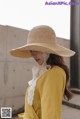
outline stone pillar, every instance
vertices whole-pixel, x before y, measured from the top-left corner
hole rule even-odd
[[[70,41],[70,45],[71,49],[75,51],[76,52],[75,56],[72,57],[70,61],[70,65],[71,69],[70,67],[71,71],[71,83],[70,81],[71,87],[78,88],[80,88],[80,1],[78,0],[71,0],[71,2],[76,2],[74,3],[79,2],[79,5],[74,4],[76,5],[71,5],[71,30]]]

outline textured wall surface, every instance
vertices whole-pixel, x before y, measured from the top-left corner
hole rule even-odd
[[[32,67],[35,63],[32,59],[18,58],[11,56],[9,52],[10,50],[10,49],[21,46],[25,44],[26,44],[27,38],[28,30],[21,29],[9,26],[1,26],[0,24],[0,107],[7,106],[12,107],[13,111],[17,111],[19,109],[24,106],[24,98],[26,89],[28,84],[27,83],[31,78],[32,80],[31,69]],[[63,40],[65,39],[58,38],[58,42],[64,46],[68,47],[68,49],[70,44],[69,40]],[[69,64],[69,59],[68,58],[66,59],[68,66]]]

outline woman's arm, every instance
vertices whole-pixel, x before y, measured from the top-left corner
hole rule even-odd
[[[60,68],[56,68],[58,67],[54,68],[49,71],[48,72],[45,77],[46,78],[41,80],[45,80],[43,82],[43,84],[41,84],[40,88],[41,104],[41,113],[42,119],[60,119],[61,117],[61,112],[62,100],[65,87],[66,77],[65,72]]]

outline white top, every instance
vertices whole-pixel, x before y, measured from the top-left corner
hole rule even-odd
[[[34,93],[36,85],[36,83],[40,76],[44,74],[45,72],[51,68],[51,66],[49,65],[38,66],[40,65],[33,67],[32,70],[33,77],[32,80],[31,79],[28,83],[30,87],[29,91],[28,92],[28,104],[31,105],[32,105],[33,101]]]

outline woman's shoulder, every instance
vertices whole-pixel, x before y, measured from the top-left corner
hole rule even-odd
[[[52,69],[61,71],[65,72],[64,69],[59,66],[56,65],[52,67]]]
[[[62,84],[61,85],[65,84],[66,80],[66,74],[64,70],[60,67],[59,66],[55,66],[50,69],[41,77],[40,78],[37,83],[37,88],[40,90],[46,83],[46,86],[50,86],[54,84],[54,85],[58,85],[59,86],[58,84]]]
[[[38,82],[42,84],[43,83],[48,80],[54,80],[55,78],[59,80],[61,79],[59,78],[64,79],[66,79],[66,74],[64,70],[60,67],[55,65],[56,66],[54,66],[46,72],[43,74],[45,75],[43,75],[39,78]]]
[[[53,74],[57,74],[56,73],[67,75],[66,74],[64,70],[64,69],[59,66],[56,65],[54,66],[50,69],[48,73],[51,74],[49,73]]]

